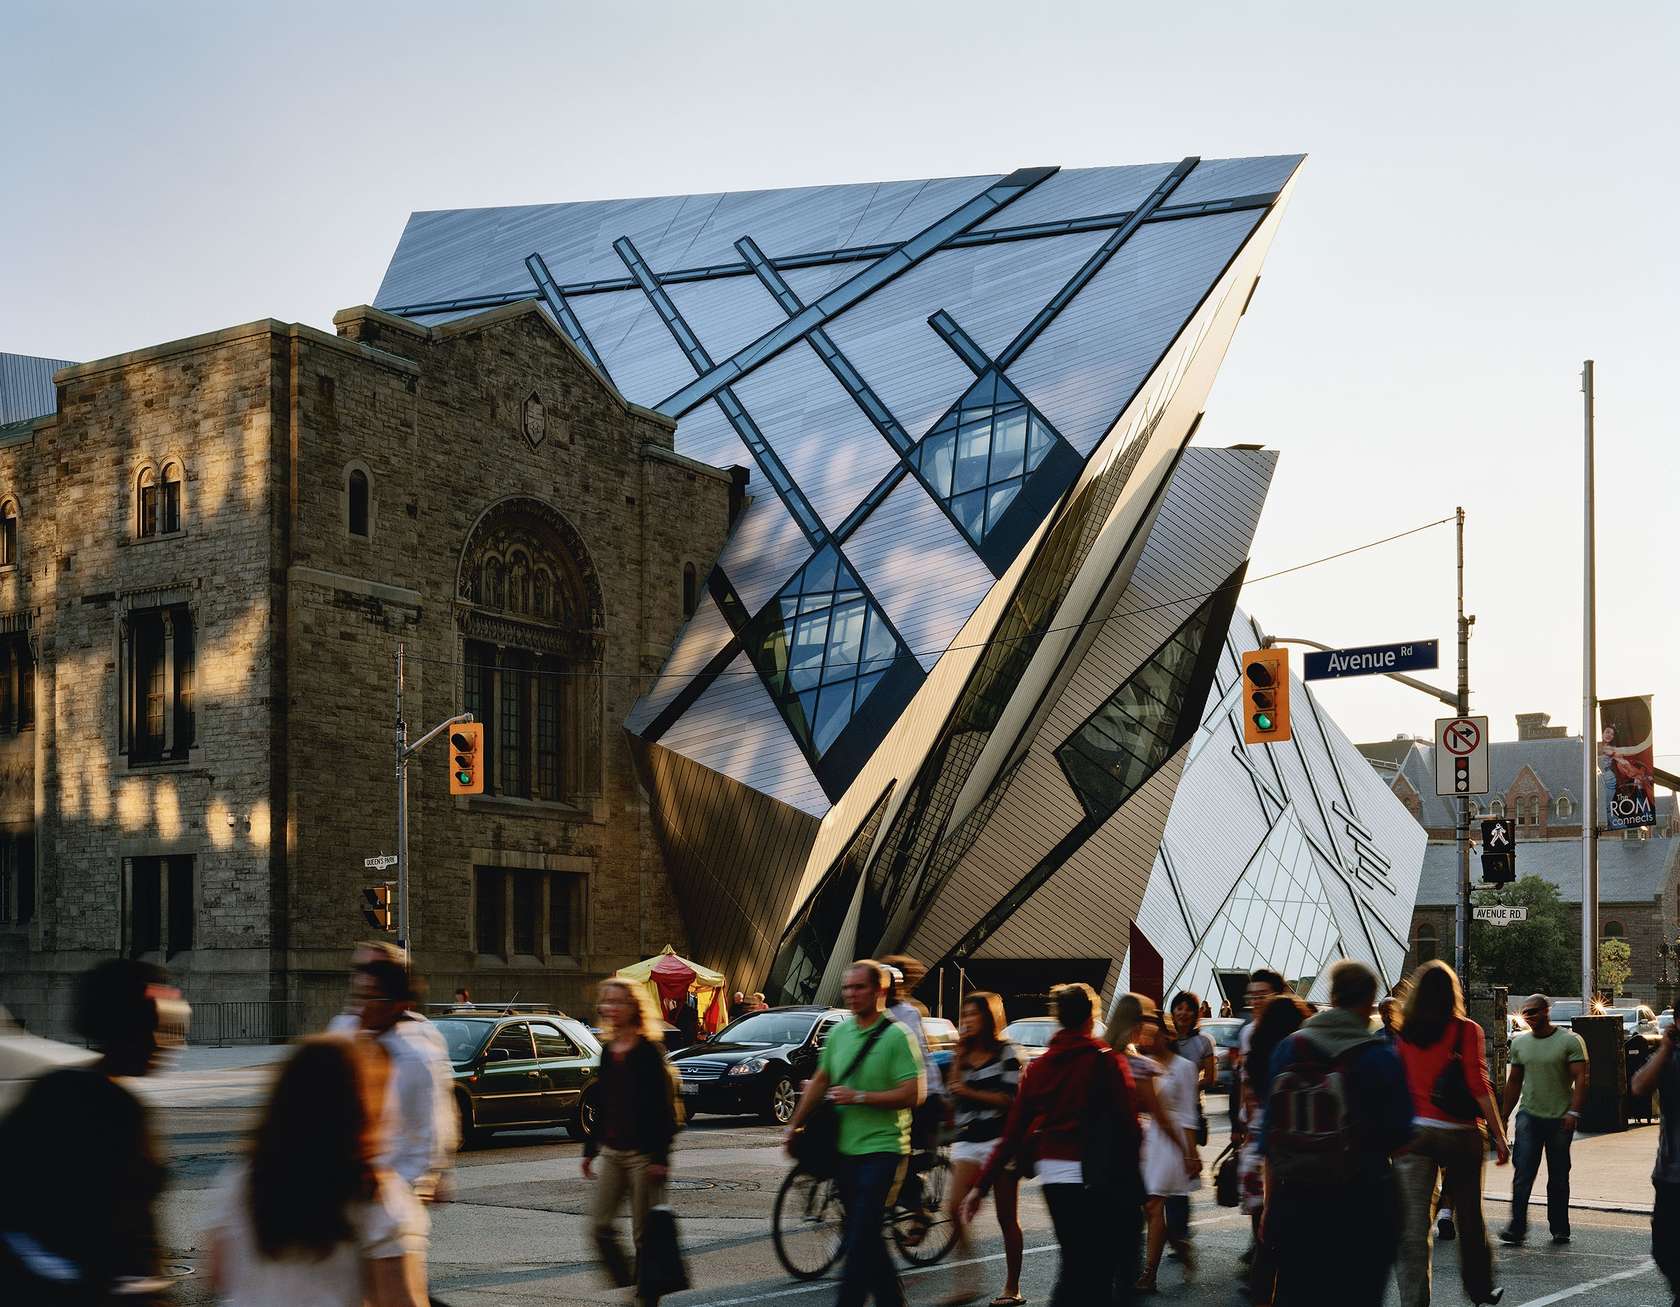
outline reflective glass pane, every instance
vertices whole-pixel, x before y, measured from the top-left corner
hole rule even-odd
[[[1025,413],[1022,409],[999,419],[995,427],[992,442],[991,477],[993,481],[1020,475],[1024,466],[1027,421]]]
[[[877,672],[860,678],[856,692],[855,704],[860,707],[873,689],[879,684],[885,674],[884,672]]]
[[[822,692],[812,732],[813,744],[819,754],[825,751],[844,727],[850,716],[852,692],[852,685],[848,682],[826,687]]]
[[[829,681],[856,676],[860,664],[865,617],[865,605],[860,600],[834,612],[830,631],[828,660],[823,679]]]
[[[982,423],[964,427],[958,435],[954,489],[959,493],[985,485],[987,480],[987,467],[990,444],[990,423]]]
[[[897,646],[892,633],[879,615],[873,615],[869,622],[864,657],[861,668],[864,673],[877,673],[889,670],[896,654]]]
[[[1032,418],[1029,423],[1030,429],[1027,450],[1027,471],[1035,470],[1040,464],[1052,445],[1054,438],[1053,434],[1048,427],[1036,418]]]
[[[934,492],[943,498],[951,494],[954,459],[954,433],[947,432],[931,437],[926,443],[922,452],[922,471]]]
[[[803,690],[812,689],[819,684],[821,674],[819,666],[815,663],[811,663],[792,670],[787,677],[788,683],[796,690]]]
[[[791,651],[790,666],[796,670],[805,667],[820,666],[829,623],[829,616],[826,611],[799,619],[796,627]]]
[[[833,549],[825,547],[807,566],[801,579],[801,589],[806,595],[833,590],[837,558]]]
[[[988,530],[995,525],[1009,505],[1018,494],[1022,483],[1018,478],[995,486],[988,493],[986,524]]]
[[[982,533],[985,493],[982,489],[958,496],[951,501],[952,512],[968,534],[975,539],[979,539]]]

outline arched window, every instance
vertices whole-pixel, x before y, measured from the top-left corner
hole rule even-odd
[[[1620,938],[1624,936],[1624,928],[1622,922],[1612,920],[1605,923],[1603,929],[1604,938]]]
[[[1493,799],[1489,806],[1489,812],[1492,817],[1503,817],[1505,814],[1504,804],[1502,799]]]
[[[160,520],[160,533],[168,534],[180,531],[182,523],[182,472],[179,463],[171,462],[165,464],[162,472],[161,499],[159,516]]]
[[[18,561],[18,519],[19,513],[17,501],[8,497],[0,506],[0,566],[14,566]]]
[[[358,468],[350,471],[348,481],[347,525],[351,535],[367,539],[370,535],[370,491],[368,475]]]
[[[1438,950],[1438,935],[1435,927],[1427,923],[1420,923],[1417,928],[1414,944],[1414,952],[1419,964],[1436,959]]]
[[[1478,816],[1481,810],[1479,801],[1475,798],[1468,799],[1468,809],[1469,815],[1473,818]]]
[[[1561,819],[1568,819],[1572,814],[1572,804],[1567,796],[1562,796],[1557,800],[1556,807],[1557,816]]]
[[[685,619],[692,617],[697,607],[698,595],[697,573],[694,563],[685,563],[683,570],[683,615]]]
[[[136,509],[137,515],[136,530],[138,538],[147,538],[159,534],[159,497],[157,471],[149,465],[141,469],[137,480]]]

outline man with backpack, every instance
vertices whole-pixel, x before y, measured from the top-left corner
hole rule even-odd
[[[808,1120],[820,1110],[837,1113],[835,1175],[844,1208],[844,1263],[836,1307],[859,1307],[872,1296],[879,1307],[903,1307],[903,1291],[883,1238],[884,1213],[896,1200],[908,1167],[912,1113],[925,1094],[920,1052],[904,1026],[886,1015],[887,977],[882,964],[868,959],[854,962],[842,978],[842,998],[852,1016],[833,1028],[823,1045],[817,1071],[809,1081],[788,1127],[787,1151],[806,1166],[820,1160],[810,1157],[800,1138]]]
[[[1375,973],[1359,962],[1344,959],[1329,969],[1330,1004],[1279,1045],[1271,1060],[1272,1077],[1258,1136],[1265,1163],[1266,1202],[1261,1228],[1278,1261],[1277,1307],[1323,1303],[1328,1289],[1336,1302],[1351,1307],[1381,1307],[1397,1249],[1399,1218],[1389,1159],[1412,1138],[1412,1105],[1402,1065],[1391,1045],[1371,1028],[1378,987]]]

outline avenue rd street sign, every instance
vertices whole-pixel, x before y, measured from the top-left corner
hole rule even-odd
[[[1407,643],[1310,652],[1305,653],[1303,679],[1309,681],[1315,680],[1431,669],[1438,667],[1438,641],[1432,639]]]
[[[1524,906],[1486,905],[1473,907],[1473,916],[1475,920],[1487,922],[1495,926],[1502,926],[1527,920],[1528,908]]]
[[[1435,719],[1434,746],[1437,795],[1445,797],[1484,794],[1488,792],[1488,719],[1485,715]]]

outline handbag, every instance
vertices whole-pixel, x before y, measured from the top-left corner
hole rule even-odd
[[[1453,1046],[1448,1060],[1432,1086],[1430,1100],[1432,1104],[1450,1118],[1461,1121],[1476,1121],[1482,1114],[1480,1108],[1469,1088],[1462,1055],[1463,1021],[1455,1019],[1452,1029]]]
[[[638,1253],[637,1296],[651,1302],[664,1295],[680,1292],[691,1286],[682,1254],[673,1210],[669,1206],[661,1205],[650,1209],[644,1219],[643,1240]]]
[[[800,1169],[819,1178],[831,1178],[839,1168],[839,1113],[837,1105],[825,1099],[816,1105],[792,1140],[790,1150]],[[842,1084],[858,1070],[891,1020],[883,1013],[845,1069],[834,1083]]]
[[[1240,1180],[1235,1141],[1226,1146],[1215,1160],[1213,1170],[1215,1195],[1218,1205],[1226,1207],[1236,1207],[1240,1205]]]

